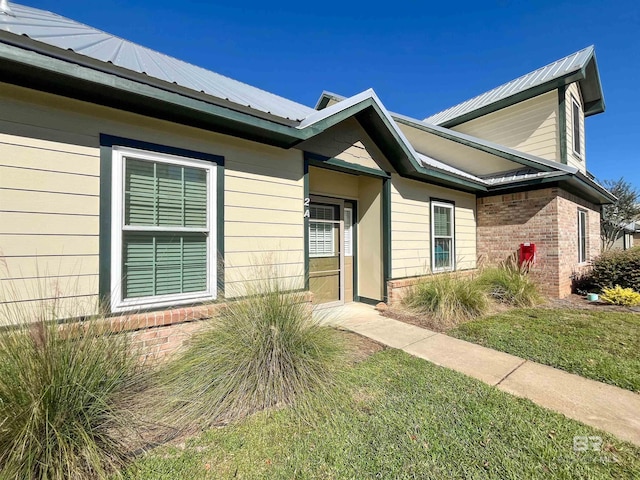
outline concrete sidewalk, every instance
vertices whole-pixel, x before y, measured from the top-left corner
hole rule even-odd
[[[373,307],[360,303],[353,303],[324,312],[328,322],[372,339],[391,347],[400,349],[412,355],[476,378],[509,393],[526,398],[543,407],[556,411],[576,420],[611,433],[622,439],[640,446],[640,395],[627,390],[588,379],[511,355],[381,316]]]

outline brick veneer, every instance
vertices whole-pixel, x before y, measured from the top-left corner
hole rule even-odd
[[[588,268],[588,264],[578,264],[578,208],[587,210],[587,259],[591,259],[600,253],[600,240],[599,236],[600,220],[599,207],[556,187],[551,187],[537,190],[478,198],[477,203],[477,246],[479,258],[490,265],[500,262],[517,253],[520,243],[531,242],[536,244],[537,252],[535,264],[532,269],[532,273],[540,286],[543,293],[556,297],[565,297],[571,293],[571,278],[574,273]]]
[[[431,275],[427,275],[423,276],[389,280],[387,283],[387,297],[388,295],[387,303],[390,305],[396,305],[400,303],[404,297],[411,289],[414,286],[421,281],[429,278],[435,275],[446,275],[450,273],[446,272],[444,273],[438,273]],[[475,269],[468,270],[464,270],[455,272],[456,275],[463,276],[469,276],[478,270]]]

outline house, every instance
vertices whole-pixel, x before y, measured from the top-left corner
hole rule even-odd
[[[640,226],[639,222],[633,222],[626,225],[619,233],[615,241],[611,247],[611,249],[616,250],[627,250],[632,248],[640,244]]]
[[[270,258],[276,271],[295,288],[310,289],[317,303],[394,301],[415,278],[433,272],[474,270],[480,262],[498,262],[516,253],[523,242],[536,245],[534,270],[547,294],[561,297],[570,293],[571,275],[599,253],[600,206],[614,198],[587,173],[584,118],[604,112],[604,101],[593,47],[587,48],[444,111],[421,120],[389,112],[371,89],[349,98],[325,92],[314,109],[170,57],[52,13],[10,2],[0,13],[0,255],[4,267],[0,277],[5,304],[35,305],[54,294],[81,315],[95,313],[100,303],[112,315],[134,310],[157,312],[148,326],[180,323],[201,304],[242,295],[247,282],[255,281],[255,258]]]

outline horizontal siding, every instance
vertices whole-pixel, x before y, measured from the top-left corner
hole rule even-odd
[[[302,152],[285,150],[214,133],[12,86],[0,83],[0,224],[0,260],[6,267],[0,274],[4,284],[21,284],[20,305],[36,305],[43,294],[29,294],[41,281],[50,286],[61,283],[55,279],[79,279],[76,296],[80,304],[87,300],[95,311],[98,290],[100,159],[99,137],[101,133],[221,156],[225,157],[225,246],[229,262],[225,278],[229,294],[250,272],[250,266],[264,258],[283,256],[283,270],[278,272],[301,283],[304,264],[303,219],[302,215],[303,179]],[[72,298],[74,294],[66,291],[59,294]]]
[[[297,148],[302,150],[331,158],[335,158],[350,163],[379,170],[380,167],[377,161],[385,162],[384,157],[380,151],[360,125],[355,119],[348,119],[318,135],[315,137],[300,144]]]
[[[304,269],[303,164],[301,151],[281,151],[276,161],[272,163],[259,156],[245,157],[236,162],[233,156],[225,160],[225,296],[232,297],[245,294],[247,285],[259,286],[262,278],[276,275],[285,286],[304,287]]]
[[[392,279],[425,274],[430,271],[430,201],[431,197],[455,202],[455,233],[456,263],[458,269],[476,268],[476,243],[475,196],[453,190],[402,178],[393,174],[391,193]]]
[[[453,127],[454,130],[490,141],[553,161],[560,161],[558,131],[558,94],[555,90],[469,121]]]
[[[565,104],[566,112],[566,125],[567,129],[566,133],[567,139],[567,163],[579,169],[584,173],[586,169],[586,155],[585,126],[582,101],[579,88],[578,83],[572,83],[567,87]],[[572,98],[580,105],[580,125],[581,149],[582,155],[580,156],[574,153],[574,147],[572,115]]]

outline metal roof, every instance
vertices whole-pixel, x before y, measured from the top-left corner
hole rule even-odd
[[[441,125],[505,99],[542,85],[553,82],[585,68],[594,55],[594,46],[590,46],[584,49],[558,60],[480,95],[428,117],[423,120],[431,124]]]
[[[309,107],[205,69],[171,57],[48,11],[41,10],[16,4],[11,1],[10,6],[12,14],[0,14],[0,31],[28,37],[33,40],[65,50],[70,50],[82,56],[112,65],[165,82],[167,90],[176,85],[210,96],[213,103],[218,99],[285,119],[299,121],[315,111]],[[5,35],[1,39],[11,38]]]

